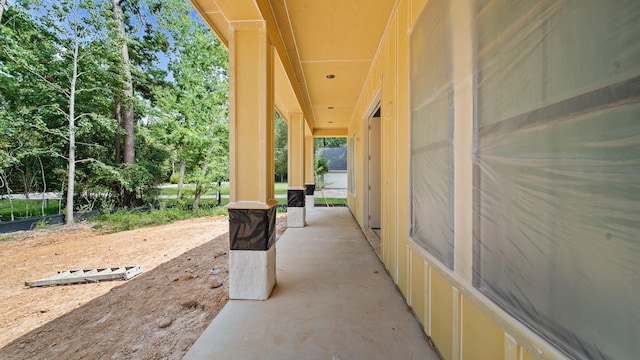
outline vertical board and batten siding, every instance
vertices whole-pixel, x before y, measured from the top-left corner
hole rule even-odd
[[[356,194],[348,194],[348,204],[357,221],[363,226],[367,225],[364,198],[366,191],[366,121],[379,93],[380,95],[382,130],[382,172],[381,176],[382,200],[382,257],[385,267],[419,320],[426,334],[431,337],[444,359],[501,359],[526,360],[534,358],[521,345],[504,339],[512,339],[496,321],[472,302],[451,278],[456,277],[471,289],[472,213],[472,165],[470,159],[456,159],[462,166],[456,180],[456,205],[468,203],[468,209],[456,213],[456,246],[467,249],[455,254],[459,264],[452,273],[444,274],[447,269],[432,266],[435,259],[416,246],[409,237],[410,221],[410,169],[409,48],[410,30],[429,0],[399,0],[390,19],[362,90],[348,130],[349,137],[355,140]],[[453,30],[454,46],[452,50],[454,58],[458,55],[463,59],[454,61],[454,77],[456,93],[456,123],[460,128],[454,137],[454,146],[457,152],[471,151],[473,123],[473,85],[472,40],[469,36],[471,18],[466,21],[459,16],[470,17],[474,14],[464,7],[471,3],[464,1],[453,6],[452,11],[462,25],[456,25]]]

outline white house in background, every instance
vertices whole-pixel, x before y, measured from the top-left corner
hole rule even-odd
[[[347,189],[347,147],[325,147],[318,149],[319,154],[323,155],[327,158],[329,166],[329,172],[323,175],[324,188],[331,189]]]

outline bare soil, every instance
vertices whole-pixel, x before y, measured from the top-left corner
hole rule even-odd
[[[170,224],[105,235],[100,235],[88,225],[54,228],[43,231],[27,232],[0,243],[0,312],[0,359],[181,359],[191,346],[226,303],[228,299],[228,221],[226,217],[188,219]],[[127,266],[142,265],[143,273],[127,281],[117,281],[37,288],[27,288],[24,281],[35,280],[55,275],[57,271],[65,270]],[[278,236],[286,229],[286,217],[279,214],[277,222]]]

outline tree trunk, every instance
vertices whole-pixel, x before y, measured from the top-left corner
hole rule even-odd
[[[0,22],[1,22],[3,14],[4,9],[6,5],[6,0],[0,0]]]
[[[0,174],[0,181],[1,179],[3,185],[6,187],[7,191],[8,198],[10,206],[10,213],[11,221],[15,221],[14,212],[14,207],[11,195],[11,189],[10,189],[8,181],[4,172],[3,172],[1,173]]]
[[[75,154],[75,95],[78,70],[78,51],[79,45],[77,39],[75,38],[73,58],[73,70],[70,84],[68,117],[69,143],[68,166],[68,173],[66,206],[65,223],[69,225],[74,223],[73,211],[74,205],[75,175],[75,167],[76,163]]]
[[[193,212],[194,211],[198,210],[201,197],[202,193],[202,184],[197,184],[196,187],[194,194],[194,199],[192,207]]]
[[[184,181],[184,177],[186,165],[186,162],[184,158],[182,158],[180,164],[179,173],[178,186],[177,199],[180,199],[182,195],[182,190]]]
[[[206,177],[208,168],[209,161],[215,146],[216,142],[214,140],[210,146],[208,150],[207,156],[205,158],[201,168],[201,175],[197,183],[194,196],[193,209],[194,211],[198,209],[200,200],[203,190],[203,182],[206,181]]]
[[[133,87],[129,56],[125,30],[122,15],[122,0],[112,0],[113,19],[117,22],[121,38],[123,42],[121,50],[124,64],[123,69],[125,75],[126,87],[124,93],[127,103],[122,113],[122,118],[123,126],[126,132],[124,140],[124,147],[123,151],[124,163],[131,164],[135,164],[135,144],[134,111],[132,102],[133,100]]]
[[[196,190],[194,195],[193,196],[193,211],[194,211],[198,210],[198,206],[200,206],[200,198],[202,195],[203,184],[201,183],[206,179],[207,173],[207,168],[209,165],[209,157],[207,156],[208,157],[204,160],[204,164],[202,164],[202,175],[196,184]]]

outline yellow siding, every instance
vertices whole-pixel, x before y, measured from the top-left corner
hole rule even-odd
[[[395,259],[392,258],[392,252],[389,234],[389,194],[387,190],[388,180],[389,163],[388,159],[389,155],[389,119],[388,110],[386,106],[389,96],[389,82],[387,78],[387,69],[389,53],[389,39],[386,35],[382,41],[381,52],[379,56],[380,60],[380,64],[379,68],[381,72],[382,82],[381,117],[381,146],[382,150],[381,155],[381,185],[382,189],[381,204],[381,224],[382,250],[385,266],[392,277],[394,277],[395,267]]]
[[[436,261],[414,246],[409,238],[410,224],[410,152],[409,31],[429,0],[399,0],[383,37],[363,87],[349,126],[348,136],[356,135],[356,196],[348,195],[349,206],[360,225],[366,226],[368,212],[365,208],[366,180],[366,138],[368,134],[364,124],[379,95],[382,109],[381,148],[381,205],[382,257],[384,265],[429,335],[445,359],[505,359],[505,343],[504,330],[494,322],[496,313],[484,313],[453,288],[471,288],[472,214],[468,204],[472,196],[472,169],[471,165],[473,110],[473,74],[471,12],[472,1],[464,0],[454,2],[451,9],[453,18],[469,20],[454,22],[452,31],[454,36],[454,87],[456,110],[455,138],[456,166],[456,208],[460,208],[455,219],[456,268],[454,272],[430,262]],[[522,360],[532,360],[530,353],[523,352]],[[519,357],[521,346],[514,340]],[[529,338],[525,335],[520,340]]]
[[[397,79],[396,74],[396,60],[397,48],[396,29],[397,23],[394,18],[390,23],[385,38],[385,44],[383,48],[383,58],[384,64],[382,102],[382,150],[382,187],[383,191],[382,200],[382,225],[382,232],[385,239],[386,251],[388,255],[388,268],[393,279],[397,282],[398,278],[397,236],[396,229],[396,198],[396,160],[395,155],[397,130],[396,98]]]
[[[431,336],[438,349],[445,359],[452,359],[453,337],[453,290],[450,284],[436,271],[431,271],[431,304],[432,308],[431,319],[431,328],[432,332]]]
[[[523,350],[523,356],[522,360],[532,360],[535,358],[531,355],[525,350],[524,352]]]
[[[397,122],[396,161],[395,159],[397,182],[396,206],[397,216],[396,235],[398,243],[398,258],[399,264],[398,285],[405,295],[409,293],[408,284],[408,264],[409,254],[407,250],[407,236],[409,232],[409,221],[410,217],[409,210],[409,145],[407,139],[409,139],[409,112],[408,89],[408,40],[407,31],[409,19],[408,0],[403,0],[398,3],[397,15],[397,94],[396,98]]]
[[[410,304],[418,318],[426,330],[425,319],[426,319],[425,312],[425,268],[423,260],[417,253],[410,251],[411,261],[411,270],[410,274],[411,282],[411,304]]]
[[[416,19],[420,14],[420,13],[428,1],[429,0],[411,0],[411,15],[410,19],[411,19],[410,25],[413,24]]]
[[[462,359],[485,360],[499,360],[504,359],[505,347],[504,336],[504,332],[496,325],[474,305],[467,299],[463,296],[462,307]]]

